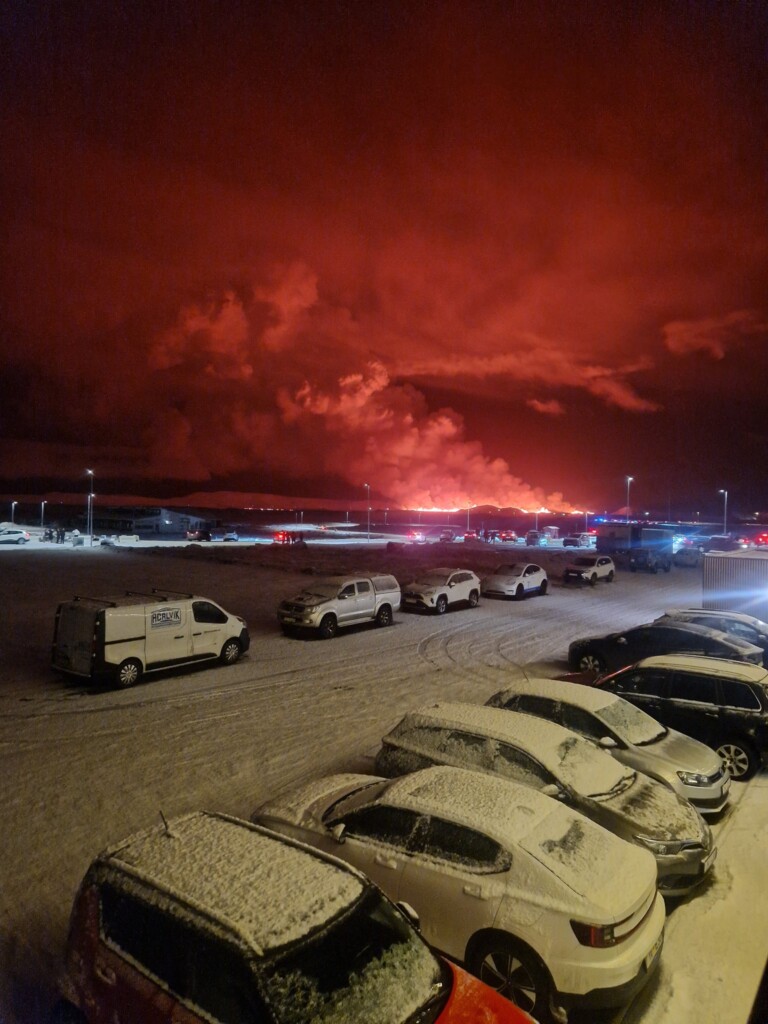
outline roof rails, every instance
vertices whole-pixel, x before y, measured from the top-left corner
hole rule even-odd
[[[169,595],[191,599],[194,595],[191,593],[177,591],[166,588],[152,588],[152,594],[155,595],[162,594]]]
[[[85,601],[97,604],[107,605],[113,607],[117,607],[117,603],[115,601],[83,595],[75,595],[72,601],[76,602]]]

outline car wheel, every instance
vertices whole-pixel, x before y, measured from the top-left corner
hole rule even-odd
[[[597,575],[598,574],[594,573],[590,576],[589,582],[592,587],[596,586],[598,579]]]
[[[578,661],[578,669],[582,671],[589,672],[603,673],[606,668],[605,661],[600,655],[590,652],[581,655]]]
[[[523,600],[525,593],[524,586],[521,584],[517,586],[515,592],[515,596],[514,594],[516,600]]]
[[[49,1016],[49,1024],[87,1024],[87,1020],[80,1010],[70,1003],[64,1000],[60,1000],[53,1008]]]
[[[444,595],[440,595],[437,599],[435,606],[436,613],[439,615],[445,614],[448,604],[447,597]]]
[[[322,639],[331,639],[336,636],[338,629],[338,624],[335,615],[329,613],[322,618],[319,628],[319,633]]]
[[[522,1010],[542,1021],[547,1016],[550,1002],[551,984],[548,973],[537,957],[525,946],[503,935],[497,934],[483,938],[475,945],[467,959],[467,968],[479,979]]]
[[[231,665],[236,663],[239,659],[241,655],[241,646],[239,641],[235,638],[231,638],[223,645],[220,656],[221,663],[225,665]]]
[[[127,688],[137,684],[141,677],[143,669],[141,663],[136,659],[127,659],[120,664],[117,670],[115,677],[117,685],[121,688]]]
[[[479,595],[477,590],[472,590],[469,595],[468,601],[469,607],[473,608],[477,606],[479,601]]]
[[[375,622],[378,627],[387,627],[391,625],[393,620],[392,610],[389,605],[383,605],[379,610],[376,616]]]
[[[760,760],[750,745],[738,739],[733,739],[727,741],[719,746],[716,751],[723,761],[726,769],[733,779],[741,781],[746,781],[754,775],[760,764]]]
[[[610,570],[606,577],[606,581],[607,583],[611,583],[615,580],[615,575],[613,570]]]
[[[543,580],[540,585],[539,592],[541,596],[545,596],[547,592],[548,586],[548,580]]]

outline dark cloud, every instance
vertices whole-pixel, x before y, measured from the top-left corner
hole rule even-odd
[[[2,475],[7,481],[42,480],[98,462],[102,480],[194,481],[214,487],[273,479],[355,486],[376,478],[381,500],[411,505],[609,503],[624,472],[653,482],[654,498],[697,479],[704,490],[756,474],[754,446],[747,466],[734,446],[734,424],[764,433],[766,226],[768,124],[765,5],[706,3],[666,5],[458,3],[304,4],[287,1],[249,8],[237,3],[166,5],[8,3],[2,14],[6,227],[2,240],[0,355],[9,398],[0,414]],[[710,414],[704,423],[682,394],[708,395]]]

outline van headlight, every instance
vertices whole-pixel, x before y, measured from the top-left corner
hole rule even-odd
[[[637,833],[634,837],[636,841],[643,845],[648,849],[656,856],[672,856],[680,853],[683,845],[682,841],[666,841],[658,840]]]
[[[691,786],[704,786],[708,784],[708,778],[703,774],[678,770],[677,775],[683,784]]]

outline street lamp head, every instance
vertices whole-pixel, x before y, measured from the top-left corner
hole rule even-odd
[[[627,483],[629,484],[634,481],[634,477],[629,475],[626,478]]]

